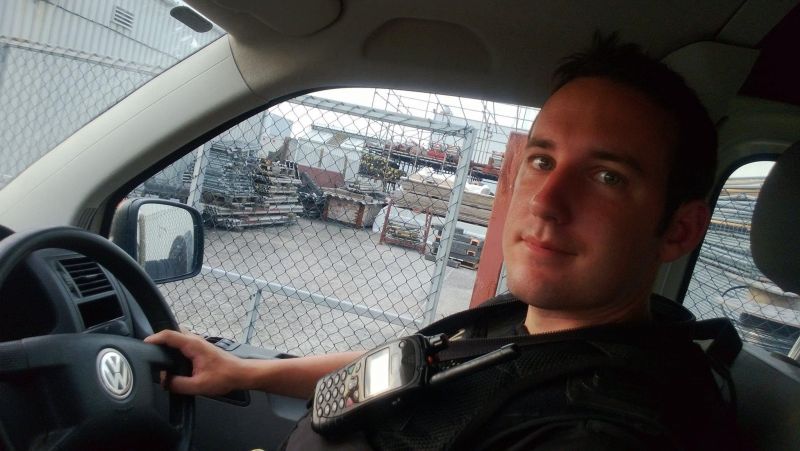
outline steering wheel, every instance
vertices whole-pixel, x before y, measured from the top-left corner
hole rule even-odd
[[[190,364],[179,352],[148,344],[132,337],[94,333],[68,333],[38,336],[0,343],[0,381],[6,387],[2,395],[4,404],[24,407],[31,402],[45,402],[49,430],[42,435],[41,430],[20,431],[15,429],[16,434],[30,433],[25,442],[33,449],[167,449],[189,451],[194,415],[194,397],[166,394],[158,384],[160,370],[186,374]],[[153,331],[167,329],[178,330],[177,322],[159,290],[139,265],[124,251],[101,236],[74,227],[54,227],[12,234],[0,242],[0,287],[4,284],[12,270],[35,251],[50,248],[60,248],[80,253],[94,260],[108,270],[124,285],[141,308]],[[159,415],[157,407],[168,407],[169,415]],[[0,228],[2,235],[8,234],[8,228]]]

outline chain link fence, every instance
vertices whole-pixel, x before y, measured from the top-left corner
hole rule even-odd
[[[784,292],[759,271],[754,262],[750,250],[750,226],[754,208],[764,177],[754,178],[730,178],[722,190],[713,213],[711,224],[702,246],[686,296],[685,304],[700,318],[727,317],[733,320],[743,340],[751,342],[771,351],[787,354],[800,335],[800,313],[797,309],[799,299],[797,295]]]
[[[0,189],[18,174],[94,117],[104,111],[156,74],[100,58],[79,58],[61,50],[0,37]]]
[[[202,212],[206,228],[205,263],[200,275],[190,280],[161,285],[181,324],[194,331],[301,355],[373,347],[399,335],[411,333],[435,318],[446,270],[451,267],[477,270],[493,198],[487,186],[479,185],[476,174],[484,181],[499,169],[502,159],[494,156],[491,164],[474,164],[479,143],[476,124],[433,115],[417,116],[398,111],[306,95],[277,105],[227,130],[141,184],[130,196],[174,199],[193,206]],[[371,90],[354,90],[356,97]]]

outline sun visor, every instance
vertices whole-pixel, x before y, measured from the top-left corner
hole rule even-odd
[[[397,18],[384,23],[372,32],[366,40],[363,49],[365,57],[371,60],[410,66],[431,67],[441,67],[456,73],[463,72],[488,73],[491,68],[491,56],[481,39],[471,30],[461,25],[442,21],[436,21],[411,18]]]
[[[686,79],[687,83],[695,90],[708,111],[713,121],[716,122],[726,114],[730,100],[735,97],[747,78],[759,54],[758,50],[723,44],[709,41],[705,41],[686,46],[675,51],[666,56],[663,61]]]
[[[262,23],[281,35],[294,37],[309,36],[325,28],[335,22],[342,12],[342,5],[341,0],[294,0],[290,1],[270,0],[251,1],[247,0],[211,0],[216,6],[234,13],[247,15]],[[202,12],[202,1],[193,2]]]

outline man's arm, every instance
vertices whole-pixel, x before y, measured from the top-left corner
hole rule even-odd
[[[164,345],[177,349],[193,363],[193,374],[189,376],[173,376],[168,379],[168,388],[177,393],[188,394],[221,395],[237,389],[252,389],[299,398],[307,398],[312,395],[317,381],[320,377],[343,366],[359,357],[361,352],[349,352],[296,358],[268,360],[242,359],[220,349],[196,335],[165,330],[146,338],[145,343]]]

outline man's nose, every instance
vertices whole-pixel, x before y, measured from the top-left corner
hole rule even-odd
[[[534,191],[533,195],[529,201],[529,206],[531,214],[543,220],[553,222],[557,224],[563,224],[567,223],[571,220],[570,197],[574,188],[570,184],[570,176],[569,171],[556,169],[550,172],[540,186],[538,190]]]

